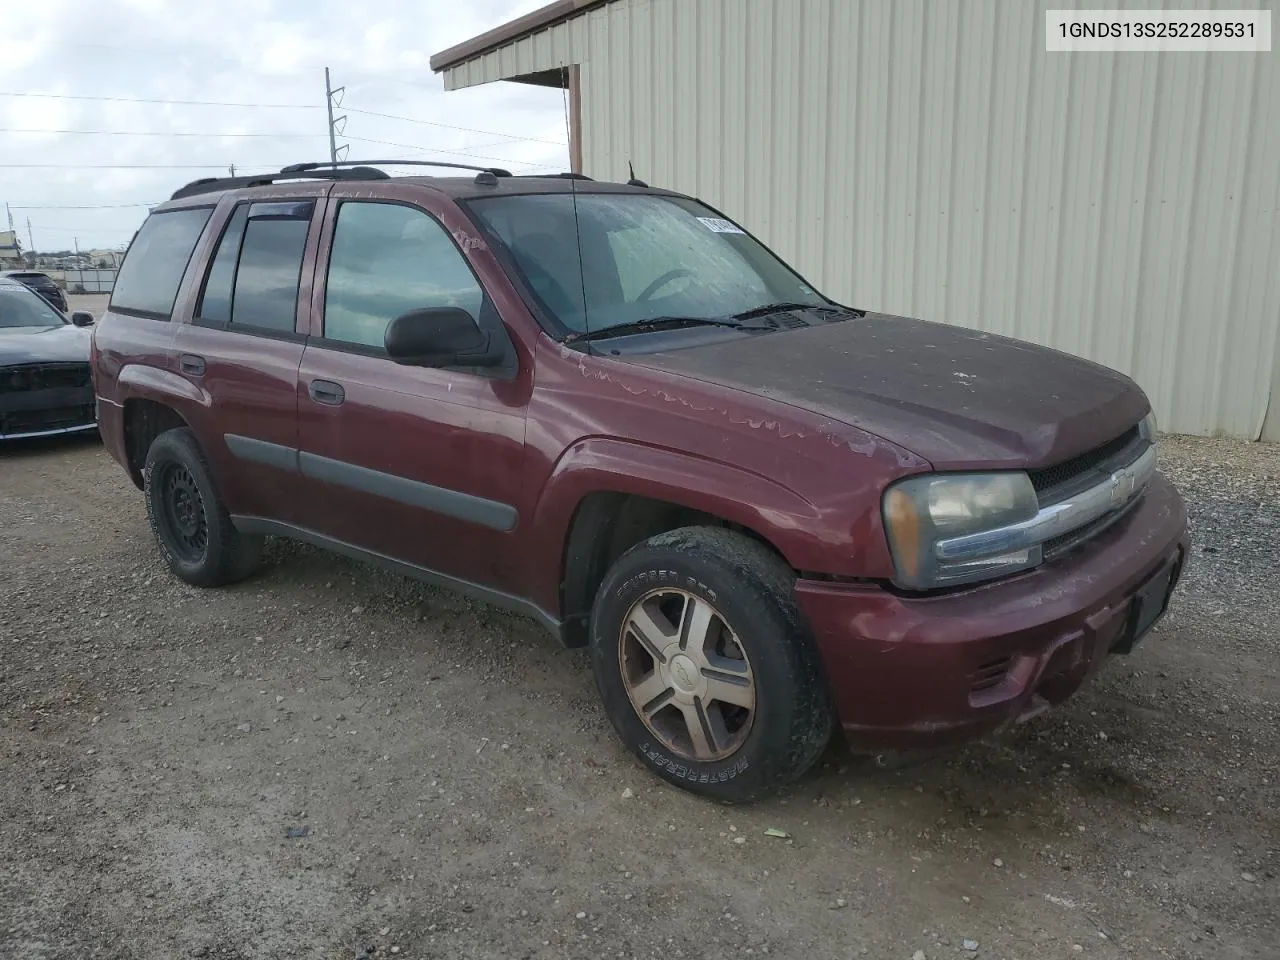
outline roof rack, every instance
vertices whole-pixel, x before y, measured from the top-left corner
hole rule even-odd
[[[389,160],[343,161],[327,161],[292,164],[282,169],[281,173],[293,173],[318,170],[326,168],[339,168],[351,166],[357,167],[378,165],[413,166],[425,166],[467,170],[493,174],[499,177],[511,177],[510,171],[492,166],[481,166],[451,162],[419,160]]]
[[[370,161],[328,161],[291,164],[274,173],[235,177],[203,178],[187,184],[170,195],[173,200],[236,188],[268,185],[282,181],[308,179],[337,180],[375,180],[390,179],[389,175],[373,165],[394,165],[427,166],[479,171],[481,177],[511,177],[511,173],[504,169],[446,162],[411,160],[374,160]]]
[[[386,173],[371,167],[361,167],[345,170],[335,170],[319,173],[312,171],[286,172],[237,177],[203,178],[187,184],[173,193],[169,199],[175,200],[198,195],[238,188],[269,185],[281,181],[308,179],[357,180],[390,179]]]
[[[557,178],[590,181],[594,179],[582,173],[572,172],[558,172],[560,173],[540,174],[518,174],[514,176],[517,178],[533,178],[552,179]]]

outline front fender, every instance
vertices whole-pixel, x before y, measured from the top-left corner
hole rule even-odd
[[[710,514],[750,529],[774,545],[794,569],[830,571],[833,550],[855,549],[847,518],[838,518],[773,480],[724,463],[672,450],[610,438],[587,438],[570,447],[554,465],[533,512],[529,537],[531,545],[530,593],[544,609],[559,610],[563,549],[577,508],[588,495],[596,493],[631,494],[664,501]]]

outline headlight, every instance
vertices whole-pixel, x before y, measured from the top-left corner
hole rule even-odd
[[[1141,436],[1148,440],[1154,445],[1157,441],[1157,419],[1153,410],[1141,421],[1139,428]]]
[[[896,570],[895,583],[907,589],[927,589],[988,579],[1037,565],[1043,557],[1040,545],[1011,550],[994,538],[991,553],[949,561],[939,558],[939,541],[1008,527],[1035,518],[1039,508],[1036,493],[1026,472],[986,474],[921,475],[901,481],[887,490],[883,500],[883,518]]]

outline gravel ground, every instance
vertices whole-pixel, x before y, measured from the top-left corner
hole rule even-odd
[[[230,590],[204,592],[181,585],[160,566],[137,492],[96,442],[39,442],[0,450],[0,958],[457,958],[752,957],[857,958],[1268,958],[1280,956],[1280,808],[1277,733],[1280,723],[1280,449],[1222,441],[1169,439],[1162,459],[1190,502],[1196,553],[1169,615],[1132,657],[1116,660],[1065,708],[992,740],[905,766],[880,768],[833,745],[817,771],[785,794],[746,808],[718,806],[664,787],[621,750],[598,706],[584,655],[562,649],[530,622],[303,547],[275,542],[266,572]]]

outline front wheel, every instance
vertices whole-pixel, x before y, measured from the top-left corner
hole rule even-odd
[[[767,547],[742,534],[720,528],[690,527],[653,537],[624,554],[607,574],[594,604],[591,637],[593,668],[607,713],[621,738],[650,768],[677,786],[725,800],[740,801],[797,778],[813,764],[829,738],[833,719],[814,644],[793,599],[794,575]]]

